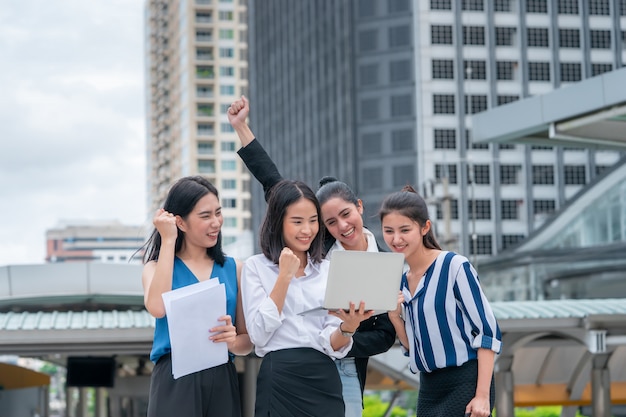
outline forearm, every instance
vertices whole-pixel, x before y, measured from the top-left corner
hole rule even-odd
[[[291,277],[279,273],[277,280],[269,296],[272,300],[276,306],[280,315],[282,312],[287,294],[288,289],[291,279]]]
[[[174,257],[174,252],[175,242],[163,242],[161,248],[158,259],[155,264],[153,272],[148,284],[144,301],[146,308],[151,315],[157,318],[164,317],[166,313],[164,303],[162,298],[162,294],[172,289]]]
[[[249,127],[246,123],[238,123],[232,126],[239,137],[242,147],[244,147],[251,143],[255,138],[255,136]]]
[[[478,371],[476,392],[475,396],[478,397],[489,398],[490,392],[490,388],[493,374],[495,353],[489,349],[480,348],[477,352],[478,358]]]
[[[341,326],[331,333],[330,344],[333,350],[337,351],[343,348],[351,342],[352,337],[347,337],[342,335],[341,330],[340,331]]]
[[[393,315],[389,315],[389,318],[395,330],[398,339],[402,346],[404,346],[407,350],[409,347],[409,343],[408,338],[405,327],[405,322],[401,317]]]

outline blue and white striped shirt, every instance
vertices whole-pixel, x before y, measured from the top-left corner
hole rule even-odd
[[[453,366],[459,366],[470,360],[477,358],[477,348],[490,349],[499,354],[501,348],[501,333],[491,308],[480,286],[476,272],[466,257],[450,252],[442,251],[426,272],[419,284],[414,295],[409,292],[407,277],[403,275],[401,287],[404,297],[403,311],[409,344],[409,350],[405,354],[410,357],[410,370],[415,373],[419,371],[426,372]]]

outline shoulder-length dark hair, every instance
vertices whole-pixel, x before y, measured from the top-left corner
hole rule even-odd
[[[429,219],[428,209],[425,201],[409,184],[400,191],[391,194],[384,199],[379,211],[379,215],[381,223],[386,215],[396,212],[414,221],[423,227]],[[426,248],[433,249],[437,249],[442,250],[435,237],[432,225],[426,235],[423,236],[423,244]]]
[[[313,191],[303,182],[292,180],[282,180],[272,187],[269,197],[267,209],[260,231],[260,246],[264,255],[273,262],[278,264],[280,255],[282,250],[285,246],[283,235],[283,223],[286,212],[289,206],[303,198],[312,202],[315,206],[318,218],[318,224],[321,224],[321,213],[320,206]],[[314,263],[322,261],[323,243],[323,229],[320,227],[309,248],[308,253]]]
[[[218,191],[216,187],[204,177],[200,176],[190,176],[181,178],[173,185],[169,191],[162,209],[176,216],[186,219],[193,210],[198,201],[207,194],[213,194],[219,199]],[[161,237],[159,233],[155,228],[148,240],[144,245],[145,251],[143,258],[144,263],[154,260],[158,260],[161,246]],[[222,233],[220,229],[217,241],[215,246],[206,249],[207,255],[215,262],[220,265],[223,265],[225,261],[225,255],[222,250]],[[184,232],[178,229],[178,234],[175,245],[175,253],[178,253],[182,247],[184,239]]]

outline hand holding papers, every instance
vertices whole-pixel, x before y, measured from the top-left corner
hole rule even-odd
[[[216,343],[209,339],[210,335],[209,329],[224,324],[218,321],[219,317],[226,315],[226,301],[225,286],[216,279],[211,279],[173,290],[162,294],[165,307],[171,345],[172,371],[174,379],[199,371],[223,364],[228,361],[228,351],[226,343]]]

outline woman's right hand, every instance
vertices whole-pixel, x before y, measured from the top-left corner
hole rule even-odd
[[[246,97],[243,94],[240,99],[233,101],[227,112],[227,116],[229,121],[231,125],[235,128],[239,125],[245,125],[249,112],[249,103]]]
[[[287,247],[282,249],[279,259],[279,274],[285,277],[290,279],[296,276],[298,270],[300,266],[300,259]]]
[[[166,240],[171,239],[175,240],[178,235],[178,228],[176,224],[176,216],[166,211],[162,208],[159,208],[156,212],[153,218],[153,223],[155,227],[159,233],[162,241]]]
[[[389,311],[388,314],[389,318],[393,319],[394,318],[401,318],[402,311],[402,307],[404,302],[404,296],[401,290],[398,292],[397,305],[395,310],[393,310]]]

